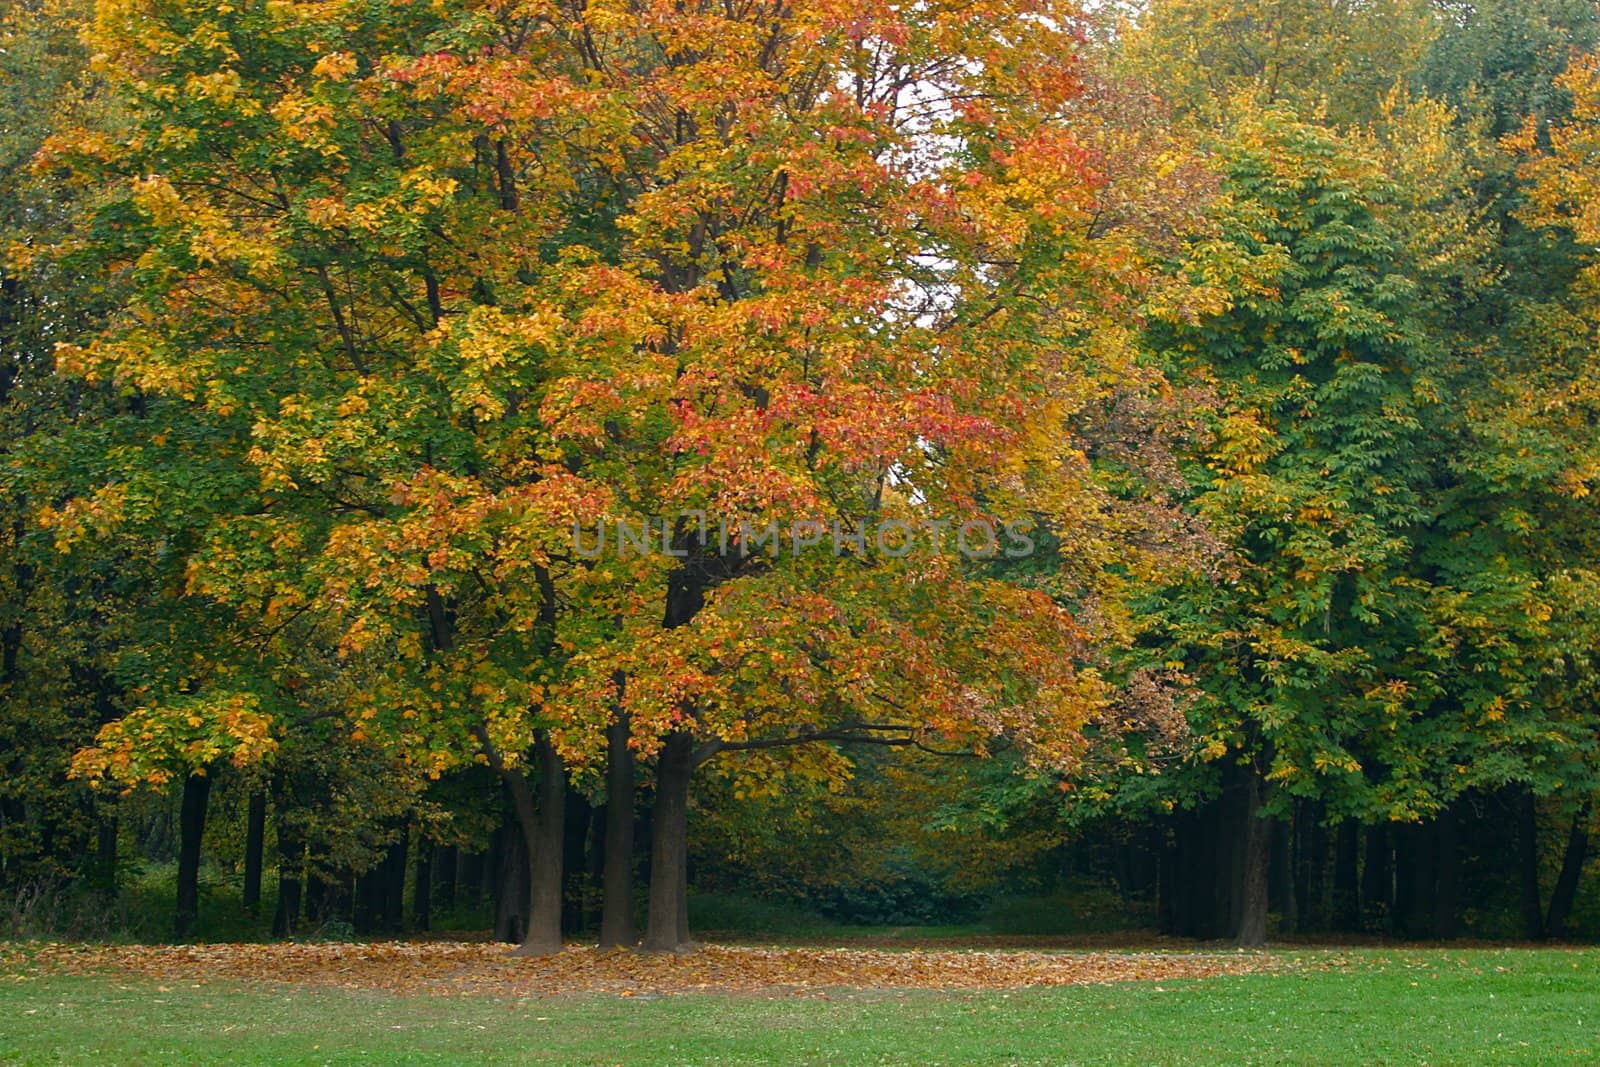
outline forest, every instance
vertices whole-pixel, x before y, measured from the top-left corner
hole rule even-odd
[[[536,958],[575,944],[681,954],[727,934],[916,928],[1041,937],[1121,932],[1230,944],[1600,940],[1600,360],[1600,5],[1590,0],[919,0],[0,0],[0,939],[152,942],[483,938]]]

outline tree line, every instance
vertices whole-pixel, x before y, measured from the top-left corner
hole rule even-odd
[[[1596,790],[1596,271],[1600,10],[1593,2],[1169,0],[1089,13],[1046,0],[983,4],[366,2],[12,0],[4,7],[0,311],[0,889],[113,893],[130,844],[176,861],[175,935],[194,933],[212,789],[222,786],[249,909],[276,867],[277,935],[341,915],[365,932],[427,924],[437,901],[493,899],[497,934],[541,954],[575,930],[664,952],[690,945],[690,879],[820,896],[915,868],[924,897],[1089,865],[1176,934],[1261,944],[1276,912],[1286,928],[1452,936],[1512,885],[1525,934],[1567,933],[1580,899]],[[1027,532],[1028,553],[891,551],[884,526]],[[650,525],[662,552],[590,551],[578,531]],[[750,546],[726,530],[832,530],[835,536]]]

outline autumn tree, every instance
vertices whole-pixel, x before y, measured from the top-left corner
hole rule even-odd
[[[1214,383],[1222,403],[1213,442],[1197,456],[1194,507],[1230,545],[1218,579],[1178,585],[1150,605],[1154,644],[1200,683],[1206,696],[1194,709],[1206,759],[1220,770],[1216,788],[1239,810],[1238,831],[1222,831],[1241,854],[1217,930],[1256,945],[1266,936],[1268,815],[1280,808],[1278,797],[1313,791],[1355,806],[1372,803],[1367,790],[1389,791],[1392,804],[1416,803],[1408,752],[1387,750],[1385,732],[1375,729],[1387,701],[1411,684],[1382,653],[1394,628],[1413,633],[1413,592],[1403,579],[1411,531],[1426,518],[1425,478],[1417,446],[1435,356],[1420,327],[1416,290],[1403,259],[1388,184],[1372,160],[1326,132],[1270,111],[1239,123],[1224,151],[1228,203],[1219,240],[1196,248],[1196,269],[1230,280],[1229,308],[1194,327],[1160,334],[1160,345],[1193,374]]]
[[[1246,99],[1259,106],[1289,109],[1310,120],[1315,114],[1343,124],[1370,118],[1384,97],[1394,90],[1417,86],[1423,61],[1438,30],[1433,4],[1408,0],[1146,0],[1127,21],[1120,57],[1132,73],[1150,80],[1177,108],[1209,124],[1225,123],[1232,109]]]
[[[1056,530],[1063,559],[1102,560],[1134,520],[1089,470],[1074,422],[1116,394],[1161,396],[1160,378],[1138,364],[1125,316],[1143,267],[1124,202],[1108,189],[1073,11],[1039,3],[873,8],[517,4],[245,6],[104,5],[91,37],[126,124],[60,135],[43,159],[104,190],[74,247],[130,291],[108,329],[62,351],[70,369],[246,427],[256,482],[244,507],[219,507],[187,559],[185,593],[225,608],[261,640],[303,615],[324,621],[355,678],[343,715],[353,738],[379,737],[433,775],[475,756],[505,775],[535,864],[526,952],[558,946],[562,778],[626,742],[657,763],[650,947],[684,944],[684,859],[689,774],[714,754],[822,740],[969,743],[1011,736],[1038,760],[1071,763],[1082,723],[1105,704],[1106,684],[1088,665],[1098,623],[1073,618],[1112,567],[1078,566],[1077,589],[1019,584],[944,549],[877,538],[886,521],[913,538],[976,539],[1013,516]],[[585,556],[572,534],[648,527],[655,551]],[[208,723],[239,699],[203,687],[159,705]],[[746,532],[772,529],[788,544],[756,552]]]
[[[1588,557],[1566,502],[1584,445],[1566,442],[1565,416],[1544,400],[1538,369],[1571,328],[1559,326],[1579,261],[1571,242],[1527,227],[1524,180],[1515,175],[1517,145],[1496,143],[1496,136],[1529,121],[1528,145],[1540,144],[1566,107],[1567,88],[1550,82],[1572,46],[1593,32],[1593,5],[1436,5],[1393,20],[1372,6],[1204,3],[1151,5],[1129,35],[1126,56],[1202,123],[1228,128],[1230,116],[1264,101],[1337,130],[1344,154],[1365,157],[1391,180],[1373,208],[1388,236],[1393,277],[1409,290],[1403,336],[1430,338],[1407,455],[1417,506],[1375,580],[1392,614],[1355,640],[1362,666],[1335,689],[1377,697],[1377,678],[1392,688],[1376,704],[1346,719],[1349,765],[1362,773],[1305,777],[1277,799],[1317,866],[1328,837],[1298,829],[1307,822],[1339,828],[1336,880],[1348,902],[1357,879],[1357,823],[1368,823],[1368,887],[1393,930],[1442,935],[1455,927],[1453,813],[1462,794],[1534,797],[1580,779],[1584,731],[1558,694],[1584,691],[1585,683],[1569,671],[1585,631],[1582,584],[1567,569]],[[1133,792],[1158,805],[1219,786],[1180,774],[1166,783],[1134,782]],[[1209,856],[1209,823],[1182,826],[1179,854]],[[1280,761],[1283,783],[1329,754],[1308,752]],[[1300,210],[1308,218],[1327,208],[1327,191],[1305,187]],[[1326,521],[1304,516],[1281,533],[1284,546]],[[1403,47],[1322,49],[1333,42],[1385,41],[1394,34]],[[1383,57],[1381,78],[1364,77],[1363,54]],[[1269,354],[1276,344],[1277,328],[1248,345]],[[1294,443],[1281,456],[1296,463],[1315,451]],[[1326,263],[1351,247],[1335,236]],[[1269,287],[1267,299],[1288,304],[1284,290]],[[1237,917],[1229,914],[1210,927],[1229,930]],[[1335,609],[1324,635],[1338,640]]]
[[[4,751],[0,802],[0,884],[14,892],[30,881],[66,879],[80,873],[104,890],[114,887],[116,805],[66,780],[70,756],[116,708],[122,690],[113,668],[132,605],[150,602],[137,585],[142,563],[108,554],[93,560],[63,560],[40,516],[61,497],[91,487],[96,457],[105,445],[125,443],[130,404],[110,389],[85,389],[57,379],[52,346],[63,334],[98,323],[108,301],[72,271],[55,269],[35,256],[77,206],[71,190],[57,180],[41,180],[29,170],[32,158],[56,122],[104,122],[108,113],[83,90],[84,53],[74,34],[84,15],[83,4],[16,3],[0,7],[0,82],[9,116],[0,132],[0,560],[0,750]]]

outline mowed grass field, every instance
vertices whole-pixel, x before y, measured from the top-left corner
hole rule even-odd
[[[543,995],[508,995],[479,987],[375,988],[353,970],[351,982],[284,980],[269,973],[186,974],[179,979],[115,969],[56,968],[25,944],[0,956],[0,1064],[499,1064],[624,1065],[885,1064],[1363,1064],[1600,1063],[1600,950],[1387,948],[1287,951],[1273,954],[1270,973],[1175,979],[1157,978],[1044,988],[942,990],[877,987],[744,988],[737,991],[658,993],[647,988]],[[921,979],[937,986],[937,967]]]

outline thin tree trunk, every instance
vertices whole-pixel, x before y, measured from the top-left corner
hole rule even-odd
[[[1309,843],[1306,868],[1307,902],[1298,919],[1301,928],[1307,930],[1320,930],[1326,928],[1327,920],[1326,866],[1328,847],[1325,805],[1320,802],[1314,802],[1307,806],[1311,815],[1308,830]]]
[[[375,934],[379,931],[384,894],[382,890],[382,875],[386,857],[370,869],[355,877],[355,893],[351,918],[352,926],[356,934],[364,936]]]
[[[1307,931],[1312,925],[1311,878],[1313,846],[1310,830],[1313,823],[1311,802],[1297,799],[1293,809],[1291,840],[1292,896],[1294,905],[1292,929],[1299,933]]]
[[[528,922],[523,942],[516,951],[516,955],[531,956],[560,952],[562,947],[561,931],[565,825],[566,772],[560,757],[544,731],[538,731],[535,743],[535,757],[539,766],[538,803],[534,807],[532,791],[525,778],[517,773],[512,784],[513,797],[531,858]]]
[[[1263,791],[1259,776],[1250,767],[1247,782],[1241,882],[1239,889],[1239,918],[1237,942],[1240,947],[1255,948],[1264,945],[1267,937],[1269,904],[1269,872],[1274,821],[1262,815]]]
[[[1588,823],[1592,804],[1587,798],[1575,813],[1571,826],[1560,873],[1551,897],[1545,928],[1547,936],[1561,938],[1566,936],[1568,922],[1586,860],[1589,844]]]
[[[493,910],[503,894],[506,882],[501,872],[508,866],[504,854],[510,846],[510,842],[522,840],[520,831],[512,833],[508,827],[499,827],[492,831],[485,851],[481,857],[472,857],[481,861],[478,867],[479,881],[476,887],[478,903],[487,905]],[[525,900],[514,904],[517,909],[525,907]]]
[[[488,872],[491,866],[489,859],[489,850],[492,846],[492,840],[483,850],[461,854],[458,859],[456,894],[465,893],[468,908],[475,908],[482,905],[488,897],[491,876]]]
[[[276,822],[279,858],[278,900],[273,922],[273,937],[293,936],[300,921],[305,843],[298,830],[281,817],[281,807]]]
[[[416,854],[412,912],[414,929],[420,932],[427,932],[431,927],[433,873],[433,857],[436,846],[419,832]]]
[[[334,888],[328,876],[308,866],[305,876],[305,917],[308,922],[314,925],[322,923],[332,915]]]
[[[1108,859],[1120,898],[1125,904],[1131,902],[1135,891],[1134,886],[1135,878],[1131,844],[1127,840],[1114,839],[1107,842]]]
[[[180,813],[180,843],[174,931],[176,939],[182,940],[191,936],[198,918],[198,877],[207,804],[212,780],[204,774],[192,774],[185,780]]]
[[[657,789],[651,827],[652,844],[648,918],[644,949],[654,952],[682,951],[688,944],[686,891],[687,885],[687,801],[692,768],[693,742],[690,733],[680,732],[668,737],[658,758]]]
[[[586,931],[597,930],[601,919],[601,895],[603,888],[604,836],[606,819],[605,804],[590,805],[582,855],[584,892],[582,896],[581,921],[579,928]]]
[[[1531,940],[1539,940],[1544,936],[1543,911],[1540,898],[1537,809],[1536,799],[1531,790],[1524,789],[1518,796],[1517,809],[1521,898],[1525,937]]]
[[[486,852],[480,857],[481,863],[478,869],[479,879],[475,886],[478,903],[492,905],[503,886],[498,873],[505,861],[501,853],[508,847],[507,842],[514,838],[520,840],[520,833],[514,834],[501,831],[492,835]],[[524,902],[517,904],[519,908],[524,906]]]
[[[244,862],[243,907],[252,913],[258,909],[261,895],[266,809],[266,794],[258,791],[251,794],[248,805]]]
[[[633,754],[628,744],[630,729],[626,718],[619,716],[608,731],[606,823],[604,842],[604,867],[602,877],[602,911],[600,948],[609,948],[634,944],[637,939],[633,911],[634,808],[635,776]]]
[[[383,926],[384,930],[391,933],[401,933],[404,929],[405,884],[408,867],[409,844],[412,831],[410,825],[402,825],[399,837],[388,854],[383,865],[381,878]]]
[[[1223,935],[1217,928],[1217,914],[1220,906],[1215,873],[1221,862],[1222,845],[1217,830],[1219,822],[1214,803],[1199,805],[1189,813],[1188,824],[1189,832],[1179,840],[1181,860],[1179,882],[1183,888],[1180,897],[1184,919],[1181,927],[1187,936],[1204,939]]]

